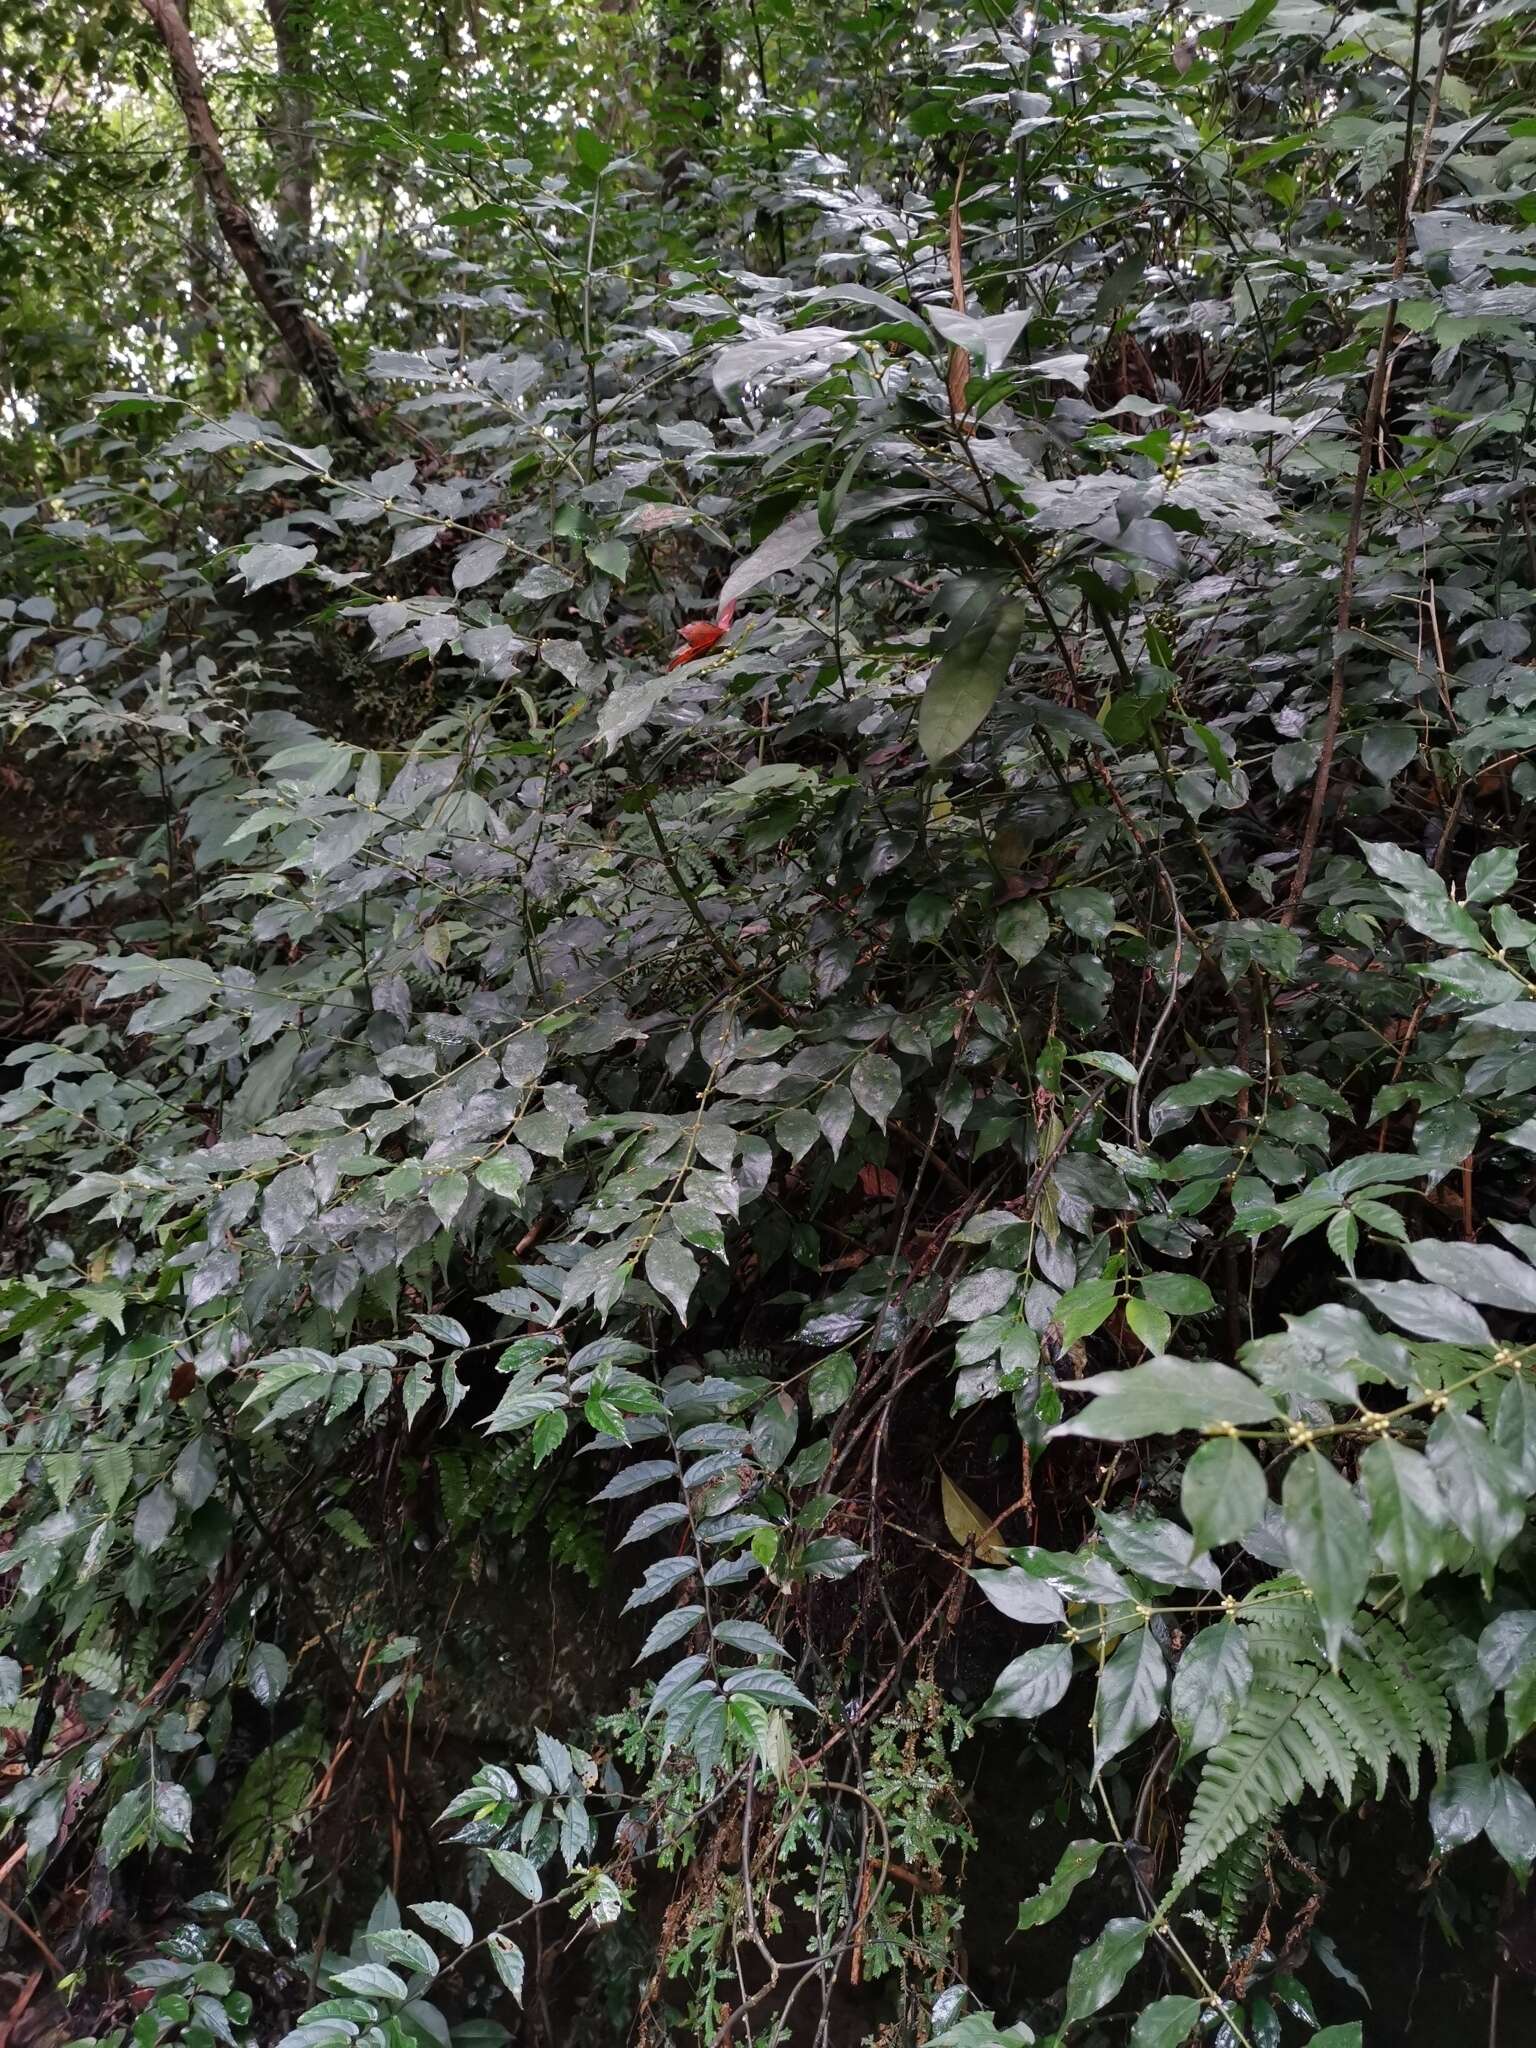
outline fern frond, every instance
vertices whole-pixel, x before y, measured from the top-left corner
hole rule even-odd
[[[1261,1826],[1242,1836],[1216,1860],[1212,1872],[1212,1881],[1218,1902],[1217,1927],[1222,1944],[1230,1950],[1239,1933],[1239,1919],[1244,1907],[1263,1877],[1270,1832],[1268,1826]]]
[[[1385,1793],[1389,1768],[1394,1751],[1386,1717],[1379,1711],[1368,1684],[1362,1682],[1363,1675],[1372,1671],[1367,1660],[1353,1660],[1362,1667],[1358,1673],[1351,1667],[1350,1682],[1320,1691],[1313,1701],[1320,1715],[1330,1721],[1346,1751],[1373,1774],[1377,1798]],[[1336,1777],[1342,1797],[1348,1799],[1351,1787]],[[1410,1775],[1417,1766],[1409,1764]]]
[[[459,1452],[439,1451],[432,1460],[439,1486],[444,1518],[450,1530],[456,1532],[468,1518],[470,1483],[466,1460]]]
[[[1288,1586],[1283,1597],[1257,1602],[1241,1622],[1254,1671],[1253,1685],[1230,1732],[1208,1755],[1189,1817],[1176,1884],[1187,1883],[1310,1791],[1321,1794],[1330,1782],[1347,1801],[1361,1772],[1369,1771],[1381,1791],[1393,1759],[1402,1764],[1416,1788],[1421,1749],[1427,1747],[1442,1765],[1451,1730],[1444,1651],[1445,1627],[1425,1602],[1400,1620],[1383,1614],[1363,1616],[1336,1670],[1330,1668],[1314,1610]]]

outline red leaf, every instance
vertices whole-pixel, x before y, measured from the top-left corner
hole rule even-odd
[[[896,1175],[889,1168],[867,1163],[859,1170],[858,1179],[861,1190],[870,1198],[895,1198],[900,1190]]]
[[[708,653],[725,635],[726,625],[695,621],[683,625],[680,630],[680,636],[686,645],[676,651],[668,665],[669,671]]]

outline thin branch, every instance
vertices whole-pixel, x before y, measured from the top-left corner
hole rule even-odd
[[[1344,696],[1348,637],[1351,630],[1358,561],[1374,451],[1382,418],[1399,303],[1397,288],[1405,274],[1411,221],[1422,191],[1456,19],[1457,0],[1449,2],[1436,72],[1427,101],[1419,150],[1408,175],[1413,133],[1413,110],[1417,92],[1418,60],[1423,28],[1424,0],[1416,0],[1414,54],[1408,97],[1398,234],[1391,280],[1393,291],[1384,312],[1381,336],[1360,432],[1360,442],[1345,545],[1341,563],[1330,688],[1318,766],[1292,884],[1280,922],[1287,927],[1295,921],[1314,864],[1327,802]]]

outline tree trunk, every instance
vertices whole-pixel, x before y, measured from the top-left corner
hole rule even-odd
[[[291,245],[282,253],[296,275],[302,271],[312,235],[315,158],[310,90],[310,0],[266,0],[266,10],[274,38],[278,76],[278,115],[272,134],[278,173],[277,202],[279,220]]]
[[[209,105],[194,45],[174,0],[140,0],[167,53],[174,88],[222,236],[245,275],[255,297],[281,339],[296,369],[307,381],[324,411],[344,430],[366,445],[376,438],[341,375],[331,339],[304,311],[233,185]]]
[[[662,15],[662,44],[659,56],[653,118],[663,188],[669,197],[679,189],[689,158],[698,154],[702,142],[720,125],[723,51],[713,0],[670,0]]]
[[[197,340],[207,339],[209,366],[217,371],[223,364],[222,336],[215,318],[216,267],[210,243],[211,225],[207,188],[196,150],[188,151],[191,159],[185,239],[190,308]],[[176,0],[177,10],[190,36],[192,25],[192,0]]]

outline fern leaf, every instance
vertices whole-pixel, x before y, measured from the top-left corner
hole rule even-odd
[[[1241,1622],[1254,1671],[1254,1682],[1232,1729],[1207,1757],[1191,1809],[1176,1884],[1183,1886],[1300,1799],[1306,1790],[1321,1793],[1331,1783],[1347,1801],[1362,1770],[1369,1770],[1382,1791],[1393,1758],[1403,1765],[1415,1787],[1424,1746],[1442,1763],[1451,1730],[1444,1626],[1424,1602],[1401,1622],[1383,1614],[1362,1617],[1336,1670],[1330,1668],[1315,1611],[1287,1585],[1276,1598],[1256,1601]]]
[[[1315,1694],[1304,1695],[1296,1704],[1295,1729],[1304,1739],[1326,1778],[1331,1780],[1343,1801],[1350,1800],[1359,1768],[1360,1754],[1343,1725],[1333,1716],[1330,1692],[1337,1689],[1322,1685]],[[1308,1775],[1315,1792],[1322,1789],[1316,1778]]]
[[[1286,1738],[1295,1706],[1294,1698],[1257,1680],[1232,1732],[1208,1755],[1187,1828],[1178,1881],[1187,1881],[1250,1830],[1300,1799],[1307,1786]]]
[[[457,1452],[441,1451],[434,1456],[433,1464],[439,1487],[444,1517],[450,1531],[456,1532],[468,1518],[469,1483],[465,1458]]]
[[[1217,1928],[1221,1941],[1230,1950],[1239,1932],[1239,1918],[1243,1908],[1263,1878],[1270,1833],[1268,1826],[1260,1826],[1240,1837],[1215,1863],[1212,1875],[1218,1902]]]
[[[1349,1659],[1345,1659],[1345,1666],[1334,1683],[1318,1688],[1317,1703],[1334,1725],[1340,1739],[1357,1762],[1368,1768],[1374,1779],[1377,1798],[1384,1795],[1391,1761],[1394,1753],[1387,1729],[1368,1697],[1350,1683]]]

